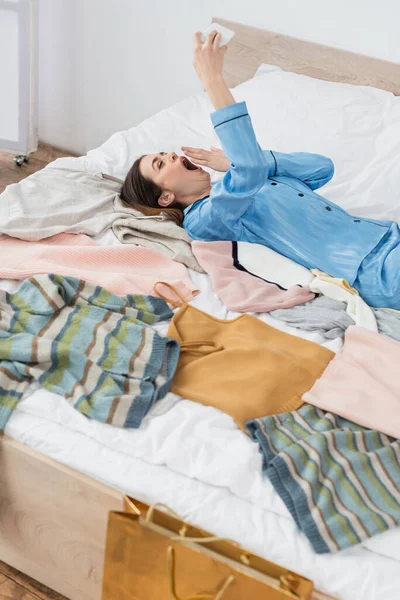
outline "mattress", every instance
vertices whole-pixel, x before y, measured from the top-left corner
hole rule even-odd
[[[250,550],[313,579],[318,589],[342,600],[396,600],[400,595],[400,528],[390,530],[360,545],[336,554],[316,555],[306,539],[297,529],[288,511],[268,480],[262,476],[260,455],[257,446],[237,427],[229,416],[213,408],[203,406],[170,394],[154,406],[138,430],[125,430],[89,420],[69,406],[63,397],[43,390],[35,384],[31,386],[9,420],[5,431],[7,435],[52,458],[121,491],[148,503],[161,502],[168,505],[185,519],[217,535],[235,540]],[[205,146],[219,145],[209,121],[210,103],[204,95],[198,95],[160,113],[129,131],[115,134],[102,146],[77,159],[59,159],[47,168],[54,166],[105,172],[122,178],[133,161],[141,153],[163,150],[179,150],[179,144]],[[332,125],[326,136],[319,134],[319,152],[334,155],[337,168],[345,167],[343,178],[338,177],[324,189],[328,198],[347,208],[346,202],[352,202],[360,214],[371,217],[377,191],[367,184],[370,171],[362,172],[369,159],[356,155],[349,166],[339,152],[344,140],[352,142],[349,131],[342,139]],[[228,311],[213,292],[208,275],[191,272],[191,276],[201,293],[192,301],[193,305],[221,319],[234,318],[237,314]],[[267,148],[268,123],[257,117],[265,112],[266,92],[258,82],[255,88],[239,86],[236,99],[246,99],[255,115],[255,129]],[[291,328],[266,314],[258,314],[258,318],[277,328],[324,345],[336,352],[341,346],[340,338],[326,343],[320,335]],[[277,112],[282,104],[281,122],[286,119],[284,101],[275,98],[274,128],[279,117]],[[109,231],[96,241],[105,245],[120,243]],[[296,94],[297,110],[309,111],[309,101]],[[373,129],[377,136],[382,136],[376,111],[371,114],[375,121]],[[362,142],[360,148],[370,151],[358,129],[354,143]],[[0,287],[9,290],[16,289],[17,283],[2,281]],[[379,145],[373,158],[375,171],[379,166]],[[156,330],[165,335],[168,323],[159,323]],[[350,167],[358,175],[347,185]],[[360,102],[358,98],[352,109],[353,122]],[[312,151],[312,138],[301,142]],[[381,158],[382,166],[388,157],[384,148]],[[371,130],[364,114],[363,129]],[[331,126],[336,117],[329,106]],[[275,149],[286,151],[291,149],[280,146]],[[298,144],[293,150],[304,150]],[[384,96],[385,107],[390,101]]]

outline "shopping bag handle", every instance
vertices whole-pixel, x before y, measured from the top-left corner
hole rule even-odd
[[[171,539],[175,541],[186,542],[193,542],[199,544],[209,544],[212,542],[227,542],[241,551],[240,559],[242,563],[248,567],[250,565],[249,554],[240,544],[229,538],[222,538],[216,535],[212,535],[208,537],[187,537],[186,534],[188,526],[185,522],[179,531],[179,536],[172,537]],[[171,508],[161,502],[156,502],[150,506],[148,510],[145,518],[148,523],[152,523],[154,512],[157,508],[164,508],[165,511],[174,517],[180,520],[182,518]]]
[[[185,599],[179,597],[176,591],[175,576],[175,554],[173,546],[169,546],[167,550],[168,567],[169,581],[169,596],[170,600],[221,600],[225,592],[228,588],[233,582],[235,578],[233,575],[228,576],[215,596],[212,594],[199,594],[185,598]]]
[[[186,534],[188,526],[185,522],[179,532],[179,536],[175,536],[171,538],[174,541],[188,542],[204,544],[223,541],[231,544],[243,553],[240,556],[241,562],[249,567],[250,563],[248,552],[243,549],[237,542],[228,538],[222,538],[218,536],[200,537],[187,537]],[[162,503],[154,503],[149,508],[145,518],[147,522],[152,522],[154,511],[158,508],[162,507],[170,514],[180,520],[182,518],[173,509]]]
[[[206,544],[214,542],[227,542],[231,544],[241,551],[240,560],[245,566],[250,566],[250,555],[242,546],[233,540],[216,536],[202,537],[190,537],[186,536],[188,525],[184,523],[177,536],[171,537],[171,541],[178,541],[182,543],[191,543]],[[184,599],[180,599],[175,592],[174,581],[175,582],[173,549],[171,545],[168,549],[168,561],[170,577],[170,599],[175,600],[220,600],[222,595],[232,582],[235,576],[230,576],[215,597],[208,594],[197,595]],[[297,592],[294,585],[295,580],[292,574],[288,573],[280,576],[279,580],[282,588],[296,595],[299,600],[305,598]],[[154,503],[149,508],[145,518],[147,522],[152,522],[154,511],[158,508],[163,508],[168,513],[180,520],[180,515],[163,503]],[[172,558],[169,557],[172,552]]]

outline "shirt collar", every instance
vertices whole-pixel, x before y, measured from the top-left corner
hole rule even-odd
[[[184,215],[187,216],[190,211],[199,203],[206,199],[207,198],[209,198],[209,195],[207,195],[196,201],[195,202],[184,209]]]

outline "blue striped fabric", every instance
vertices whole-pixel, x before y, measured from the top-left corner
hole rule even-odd
[[[263,458],[263,470],[286,505],[300,530],[304,533],[317,553],[335,552],[347,548],[375,535],[400,524],[400,441],[309,405],[305,405],[297,411],[270,416],[250,421],[245,425],[254,441],[258,442]]]
[[[0,292],[0,430],[3,430],[12,412],[26,390],[30,381],[36,380],[46,389],[63,395],[74,408],[91,418],[122,427],[138,427],[153,403],[164,396],[170,389],[179,357],[179,345],[175,340],[159,336],[150,325],[159,321],[172,318],[172,313],[164,300],[152,296],[134,295],[118,296],[99,286],[71,277],[56,275],[39,275],[24,281],[16,293]]]

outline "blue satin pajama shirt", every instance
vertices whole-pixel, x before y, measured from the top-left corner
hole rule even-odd
[[[344,210],[315,192],[332,178],[335,168],[330,158],[310,153],[284,153],[262,150],[257,141],[245,102],[239,102],[212,112],[211,118],[225,153],[231,161],[230,168],[221,181],[213,185],[211,193],[185,209],[183,226],[193,239],[209,241],[223,240],[244,241],[262,244],[310,269],[317,268],[335,277],[343,278],[356,287],[368,303],[368,294],[373,293],[373,306],[390,306],[400,308],[400,289],[397,272],[386,273],[386,289],[380,289],[388,249],[386,241],[399,248],[400,232],[396,223],[352,216]],[[396,250],[394,260],[400,266],[400,251]],[[368,257],[375,249],[373,262],[369,264]]]

